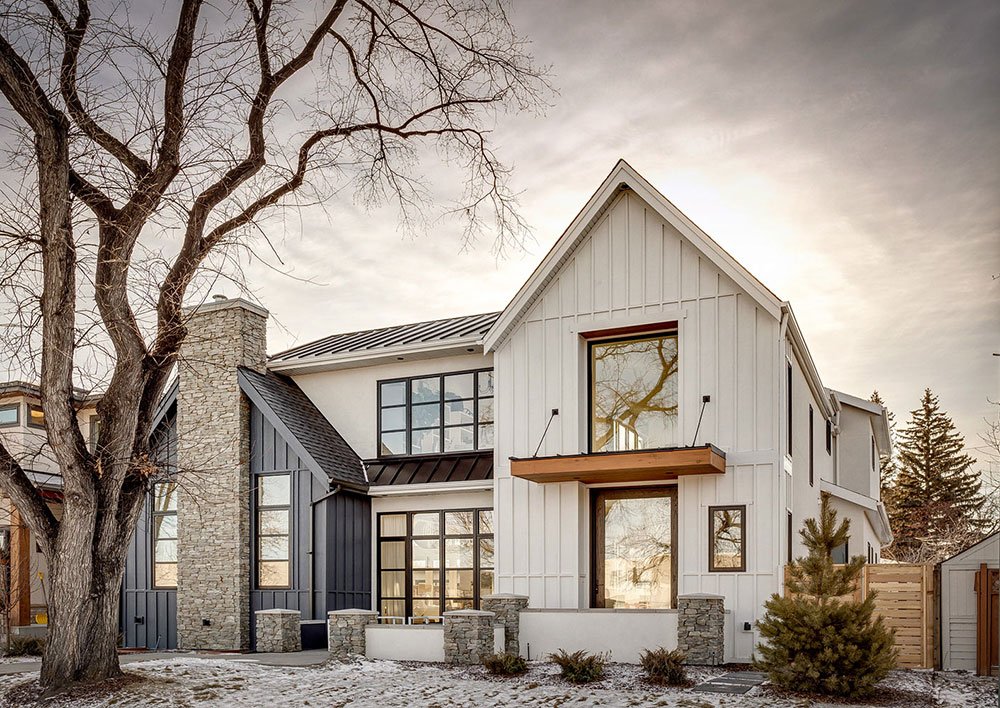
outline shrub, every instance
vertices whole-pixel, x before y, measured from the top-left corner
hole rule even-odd
[[[36,636],[26,635],[14,635],[10,637],[9,648],[7,654],[9,656],[41,656],[44,650],[45,644],[45,638]]]
[[[809,518],[800,534],[810,554],[806,557],[795,560],[790,566],[786,584],[787,597],[773,595],[765,604],[765,617],[758,624],[764,643],[758,646],[760,657],[754,663],[757,668],[766,672],[772,683],[788,689],[854,698],[861,698],[872,693],[875,687],[895,665],[897,656],[893,634],[874,613],[874,592],[859,602],[851,596],[866,560],[862,556],[855,557],[842,567],[833,566],[831,551],[848,539],[849,521],[843,520],[838,526],[836,516],[824,496],[819,522]]]
[[[581,650],[571,653],[561,649],[556,653],[550,655],[550,660],[560,666],[562,678],[573,683],[582,684],[598,680],[603,677],[607,656],[603,654],[591,654]]]
[[[525,673],[528,667],[525,659],[518,654],[506,653],[495,654],[487,657],[483,660],[483,665],[492,675],[509,677],[519,675]]]
[[[641,665],[648,679],[653,683],[669,685],[683,685],[688,681],[683,663],[686,658],[686,654],[679,650],[669,650],[662,648],[643,651],[640,658]]]

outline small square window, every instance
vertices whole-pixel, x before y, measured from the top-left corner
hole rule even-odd
[[[709,507],[710,529],[709,570],[713,572],[742,572],[746,570],[746,545],[745,528],[746,506],[726,506],[724,507]]]

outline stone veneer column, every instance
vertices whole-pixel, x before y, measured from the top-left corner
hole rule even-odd
[[[687,655],[686,663],[696,665],[721,665],[724,661],[724,596],[707,594],[689,594],[678,596],[678,648]]]
[[[182,479],[178,502],[178,554],[177,631],[179,648],[234,650],[250,648],[250,626],[249,405],[239,388],[236,367],[245,366],[262,372],[265,368],[267,311],[242,299],[216,298],[213,302],[186,311],[188,333],[180,352],[178,367],[179,384],[177,421],[178,461]]]
[[[444,654],[446,663],[457,664],[479,664],[488,656],[494,654],[494,636],[493,629],[495,616],[493,612],[478,610],[460,610],[444,612]]]
[[[255,626],[255,639],[256,651],[260,653],[273,653],[296,652],[302,650],[301,635],[301,612],[297,610],[281,609],[269,609],[255,612],[256,619]]]
[[[345,609],[328,612],[327,626],[328,648],[331,658],[343,660],[355,655],[366,656],[366,625],[377,623],[378,615],[377,611],[358,609]]]
[[[505,632],[505,652],[513,654],[519,654],[519,626],[520,612],[527,607],[529,600],[528,596],[509,594],[495,594],[486,596],[481,599],[481,608],[485,611],[493,612],[496,618],[496,623],[503,625]]]

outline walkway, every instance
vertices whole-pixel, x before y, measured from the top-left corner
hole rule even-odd
[[[713,693],[736,694],[740,695],[765,682],[766,678],[765,673],[750,671],[739,671],[728,673],[692,687],[692,691]]]

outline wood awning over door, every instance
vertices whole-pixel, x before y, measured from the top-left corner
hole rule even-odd
[[[670,481],[686,475],[721,474],[725,473],[725,454],[711,444],[696,447],[668,448],[544,457],[528,458],[511,458],[511,472],[512,476],[540,483],[576,481],[587,484]]]

